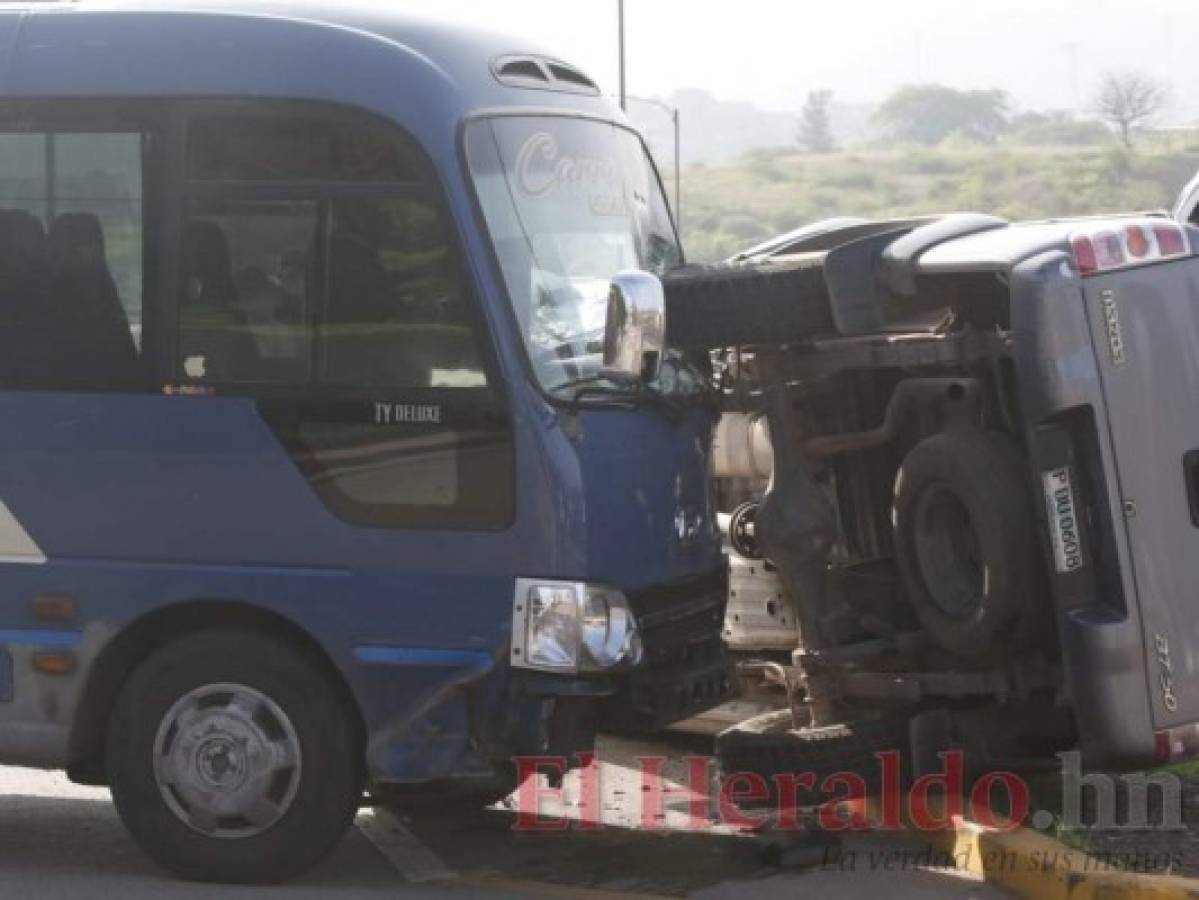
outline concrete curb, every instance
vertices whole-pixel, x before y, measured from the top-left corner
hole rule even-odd
[[[1101,860],[1029,828],[1006,832],[986,828],[954,816],[952,830],[937,832],[914,832],[921,840],[950,855],[966,869],[989,883],[1029,900],[1182,900],[1199,900],[1199,880],[1169,876],[1138,874],[1113,870]]]

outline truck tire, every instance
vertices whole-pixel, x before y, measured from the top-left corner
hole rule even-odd
[[[897,563],[905,591],[924,629],[937,645],[962,661],[988,665],[1006,662],[1034,647],[1044,645],[1051,626],[1045,574],[1027,473],[1016,445],[1007,436],[974,428],[941,433],[919,444],[903,462],[895,487],[893,519]]]
[[[789,261],[766,261],[747,264],[685,267],[668,273],[663,280],[666,297],[667,345],[680,349],[705,350],[737,346],[792,343],[836,334],[821,259],[806,259]]]
[[[953,718],[950,712],[944,709],[934,709],[922,712],[912,717],[909,724],[910,765],[913,779],[941,773],[944,762],[940,755],[951,750],[963,750],[960,742],[956,741]]]
[[[882,766],[878,753],[899,752],[901,759],[901,779],[907,779],[908,715],[892,710],[864,711],[850,715],[842,723],[821,727],[795,727],[790,709],[763,714],[738,725],[717,737],[716,751],[722,774],[726,777],[743,773],[756,774],[766,779],[773,796],[778,787],[773,780],[777,774],[814,775],[814,791],[800,790],[797,800],[802,805],[815,804],[846,793],[845,784],[824,785],[828,777],[852,773],[861,778],[871,793],[882,786]]]
[[[253,884],[276,883],[296,876],[318,862],[341,840],[356,813],[362,797],[361,748],[353,721],[326,674],[303,654],[276,639],[242,631],[208,631],[181,638],[159,649],[132,674],[120,692],[108,732],[107,764],[114,802],[125,825],[144,850],[160,864],[184,878],[196,881]]]

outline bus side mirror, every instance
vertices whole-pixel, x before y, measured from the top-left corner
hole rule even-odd
[[[604,342],[604,373],[619,380],[651,382],[657,378],[664,350],[666,317],[664,288],[660,279],[651,273],[640,271],[628,271],[617,274],[613,279],[609,295]]]

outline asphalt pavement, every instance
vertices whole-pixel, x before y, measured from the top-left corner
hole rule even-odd
[[[667,744],[605,739],[600,748],[603,829],[588,832],[574,826],[551,834],[515,831],[516,813],[508,804],[467,816],[442,816],[435,812],[398,816],[383,810],[364,810],[343,844],[305,878],[284,887],[248,888],[180,883],[148,861],[124,831],[105,790],[72,785],[61,774],[0,767],[0,898],[165,898],[169,900],[280,898],[343,900],[390,897],[536,897],[598,900],[620,894],[647,896],[694,896],[711,900],[812,897],[830,900],[887,895],[892,900],[911,898],[991,899],[1005,895],[960,873],[931,867],[921,857],[922,848],[903,835],[867,835],[835,846],[710,822],[696,832],[688,795],[674,792],[664,797],[660,816],[643,814],[647,803],[638,758],[669,756],[664,773],[669,787],[680,791],[688,773],[681,757],[695,750]],[[546,796],[541,807],[550,819],[578,820],[580,784],[568,778],[563,803]]]

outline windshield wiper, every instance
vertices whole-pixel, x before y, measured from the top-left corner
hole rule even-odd
[[[664,394],[655,387],[639,382],[623,382],[606,375],[596,375],[578,379],[551,392],[557,395],[564,389],[573,388],[576,392],[566,400],[576,406],[611,406],[633,410],[644,408],[651,408],[663,414],[670,420],[680,419],[685,415],[686,404]]]
[[[631,401],[637,399],[643,392],[642,386],[634,383],[624,383],[608,375],[599,374],[579,377],[565,382],[551,389],[551,395],[576,402],[587,396],[593,396],[605,398],[623,398]]]

